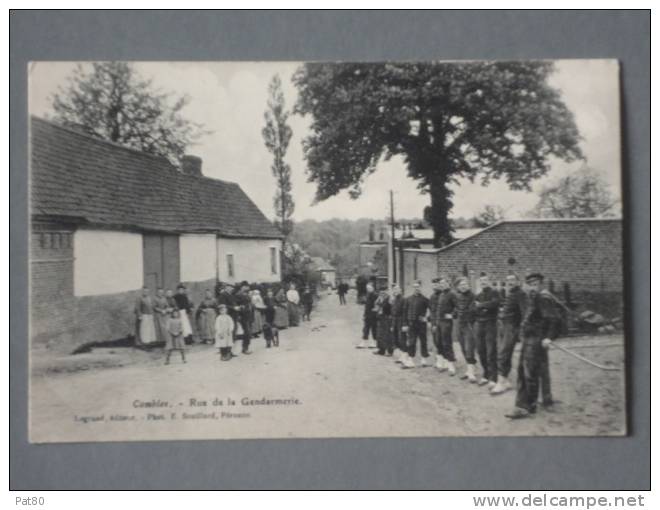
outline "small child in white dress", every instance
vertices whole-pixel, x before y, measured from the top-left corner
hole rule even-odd
[[[229,361],[232,357],[231,349],[233,344],[234,322],[232,318],[228,315],[226,305],[219,305],[219,314],[215,321],[215,345],[219,350],[222,361]]]

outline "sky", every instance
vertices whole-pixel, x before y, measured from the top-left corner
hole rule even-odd
[[[267,216],[274,218],[273,201],[275,181],[270,169],[272,157],[264,145],[261,133],[264,123],[268,83],[276,72],[281,76],[287,109],[293,109],[297,92],[290,78],[300,63],[292,62],[135,62],[134,67],[143,78],[152,78],[154,86],[163,91],[191,97],[183,113],[188,119],[204,125],[211,133],[187,151],[202,158],[204,175],[238,183]],[[573,113],[583,140],[581,144],[588,165],[601,172],[616,197],[621,197],[620,147],[619,70],[615,60],[556,60],[556,71],[551,78],[551,85],[559,89],[566,104]],[[295,210],[294,221],[331,219],[384,218],[389,214],[389,190],[394,190],[395,216],[401,218],[421,217],[423,208],[430,203],[429,196],[420,193],[414,181],[407,177],[404,163],[398,157],[380,165],[376,172],[365,179],[362,196],[354,201],[345,192],[314,205],[315,183],[308,183],[301,142],[309,133],[309,119],[293,114],[290,119],[293,135],[285,160],[291,165]],[[583,162],[569,164],[555,160],[548,175],[534,183],[532,192],[511,191],[504,182],[493,181],[486,187],[465,180],[452,187],[455,193],[452,217],[470,217],[481,211],[485,205],[500,205],[509,219],[521,216],[536,204],[541,187],[579,168]],[[32,62],[29,68],[29,112],[42,118],[52,115],[52,96],[67,80],[76,64],[71,62]]]

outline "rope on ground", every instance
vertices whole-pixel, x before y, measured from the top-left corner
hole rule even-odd
[[[557,348],[566,353],[590,365],[603,370],[610,371],[621,371],[621,367],[618,367],[602,365],[586,358],[568,349],[557,343],[550,344],[555,348]]]

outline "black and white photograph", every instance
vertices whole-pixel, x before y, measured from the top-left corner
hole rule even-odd
[[[619,63],[614,59],[563,60],[311,61],[31,61],[28,67],[29,291],[29,439],[31,443],[296,438],[361,438],[469,436],[620,436],[627,435],[620,96]]]

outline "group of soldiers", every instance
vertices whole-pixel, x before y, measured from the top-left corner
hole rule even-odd
[[[415,358],[418,344],[420,349],[422,367],[432,365],[426,332],[430,328],[435,349],[435,368],[452,376],[457,375],[456,358],[453,345],[454,336],[459,343],[466,366],[460,378],[484,387],[495,397],[512,389],[510,376],[514,348],[518,340],[522,342],[517,380],[515,408],[505,416],[514,419],[525,418],[536,412],[539,389],[542,395],[542,405],[548,410],[552,409],[553,401],[550,385],[548,349],[562,329],[563,317],[559,302],[544,286],[544,276],[535,271],[525,276],[525,290],[516,274],[509,274],[502,289],[495,289],[488,274],[482,272],[478,280],[478,291],[473,293],[469,278],[461,277],[453,281],[446,277],[432,279],[433,293],[429,298],[421,292],[421,281],[414,281],[412,294],[404,298],[400,287],[396,284],[389,290],[375,291],[373,283],[368,284],[364,308],[362,340],[357,348],[376,348],[375,355],[390,356],[405,369],[416,368]],[[481,372],[477,368],[477,357],[481,366]]]

